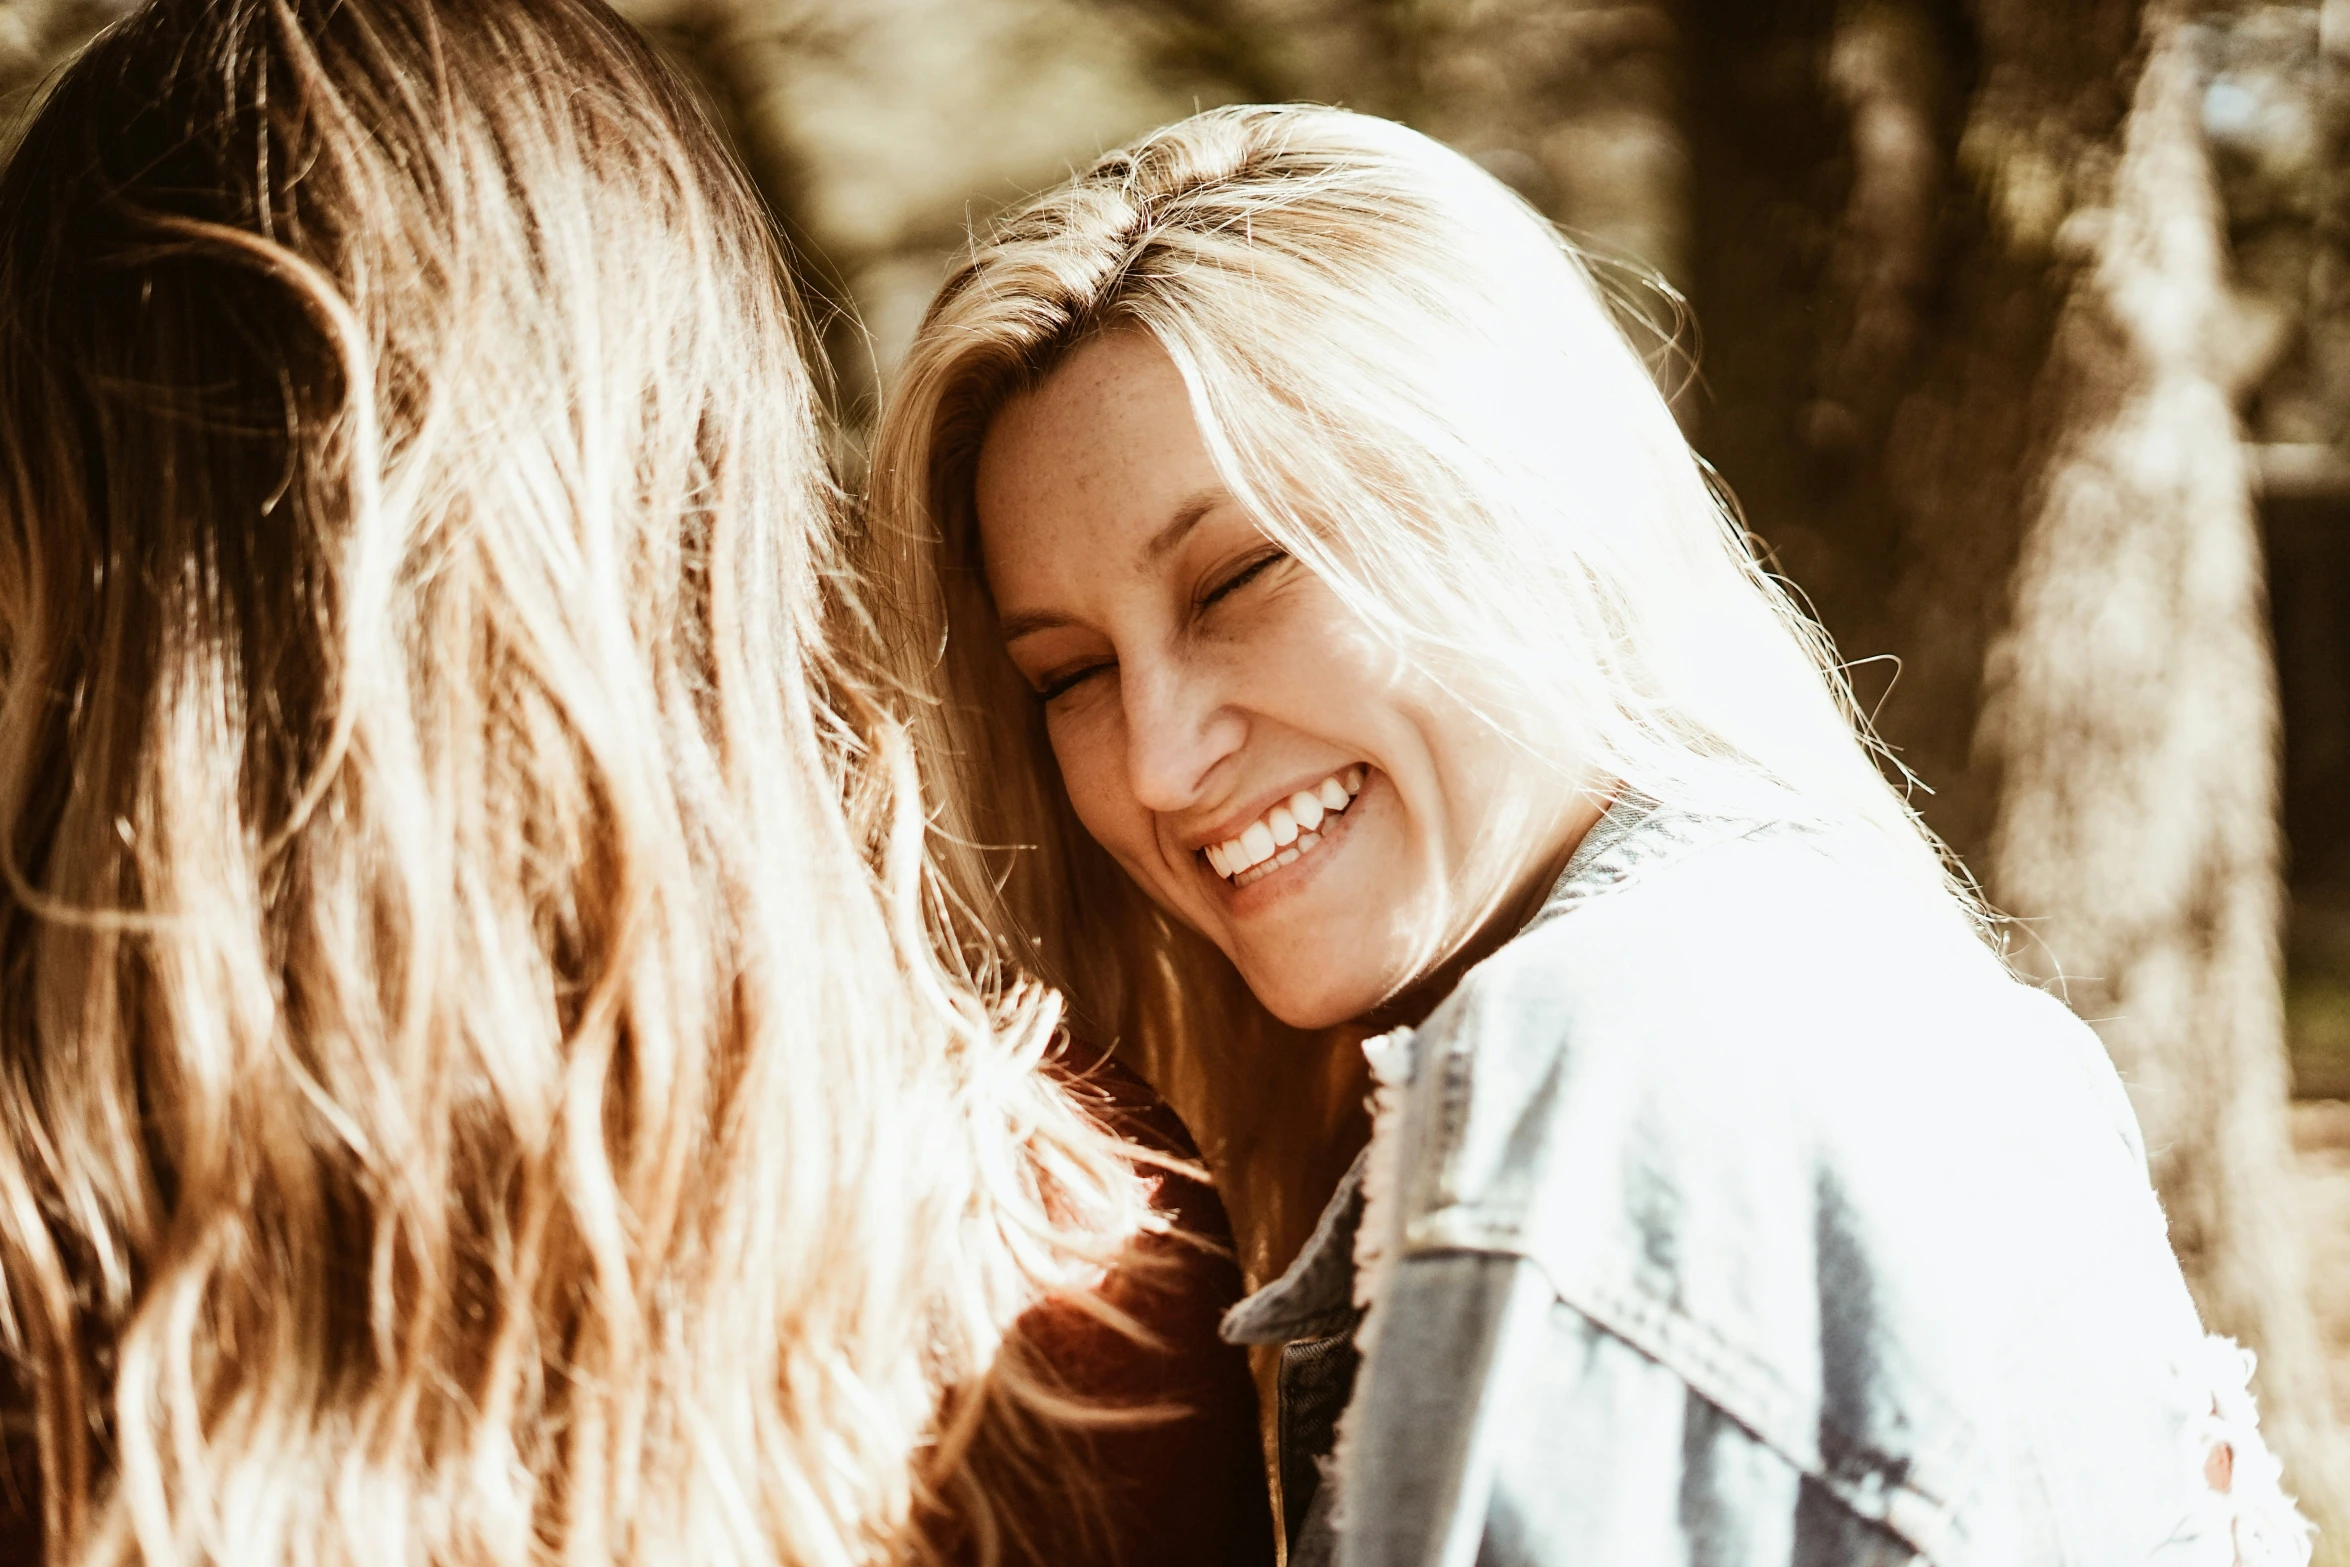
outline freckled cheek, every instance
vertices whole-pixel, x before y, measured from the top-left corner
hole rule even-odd
[[[1308,711],[1330,718],[1362,714],[1366,709],[1384,704],[1405,675],[1402,660],[1326,588],[1315,583],[1269,618],[1251,647],[1240,651],[1255,694],[1275,708]]]
[[[1049,722],[1048,732],[1064,788],[1081,826],[1100,845],[1122,859],[1134,860],[1147,849],[1152,837],[1151,817],[1136,804],[1127,777],[1122,751],[1114,736],[1101,734],[1100,727],[1075,720]]]

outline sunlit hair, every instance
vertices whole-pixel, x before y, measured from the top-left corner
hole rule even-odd
[[[1077,824],[1055,777],[1039,710],[1000,647],[978,562],[973,493],[978,453],[995,413],[1098,333],[1146,331],[1173,359],[1220,477],[1265,531],[1326,581],[1353,611],[1485,720],[1578,788],[1589,778],[1697,809],[1750,809],[1760,789],[1782,810],[1862,825],[1922,894],[1972,914],[1935,844],[1879,770],[1825,638],[1758,564],[1586,266],[1534,210],[1467,159],[1398,124],[1326,108],[1248,107],[1207,112],[1152,134],[1004,218],[944,286],[896,379],[873,449],[876,576],[892,586],[903,649],[939,651],[936,757],[960,764],[942,798],[976,799],[958,879],[982,899],[994,884],[1082,1011],[1154,1056],[1170,1048],[1219,983],[1200,943],[1152,912]]]
[[[104,35],[56,86],[0,182],[0,1332],[34,1397],[49,1558],[80,1563],[860,1563],[903,1551],[910,1511],[956,1479],[980,1400],[963,1396],[1016,1313],[1111,1252],[1137,1223],[1141,1191],[1119,1152],[1041,1073],[1055,1004],[1009,982],[943,912],[905,734],[875,703],[836,558],[837,515],[785,262],[756,197],[670,72],[596,0],[163,0]]]

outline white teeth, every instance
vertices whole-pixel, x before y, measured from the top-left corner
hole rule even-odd
[[[1302,832],[1311,833],[1318,828],[1325,815],[1325,810],[1320,800],[1312,793],[1301,791],[1292,796],[1287,803],[1287,809]]]
[[[1205,848],[1204,857],[1219,876],[1235,882],[1252,881],[1320,846],[1319,829],[1329,817],[1345,810],[1364,785],[1364,769],[1351,765],[1310,789],[1299,791],[1270,809],[1235,838]]]
[[[1246,868],[1239,872],[1235,878],[1236,885],[1246,885],[1271,874],[1278,869],[1287,866],[1319,846],[1322,840],[1318,834],[1307,833],[1301,835],[1291,847],[1279,851],[1268,860]]]

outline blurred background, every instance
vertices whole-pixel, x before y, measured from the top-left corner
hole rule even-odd
[[[1561,224],[1687,353],[1659,361],[1685,428],[1739,499],[1759,543],[1827,623],[1928,817],[2015,920],[2014,955],[2098,1025],[2132,1089],[2180,1250],[2210,1323],[2260,1350],[2262,1406],[2298,1489],[2334,1531],[2319,1559],[2350,1565],[2350,907],[2350,2],[2203,5],[2142,0],[623,0],[702,87],[786,226],[824,321],[847,468],[892,363],[972,225],[1146,127],[1221,102],[1311,98],[1405,119],[1465,151]],[[0,0],[0,128],[22,116],[48,73],[123,6],[116,0]]]

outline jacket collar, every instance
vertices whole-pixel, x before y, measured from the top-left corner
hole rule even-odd
[[[1355,1240],[1363,1215],[1363,1180],[1370,1149],[1366,1148],[1348,1169],[1299,1255],[1279,1278],[1239,1302],[1223,1316],[1219,1335],[1227,1342],[1239,1344],[1284,1343],[1303,1338],[1326,1336],[1352,1327],[1358,1315],[1352,1300]]]

